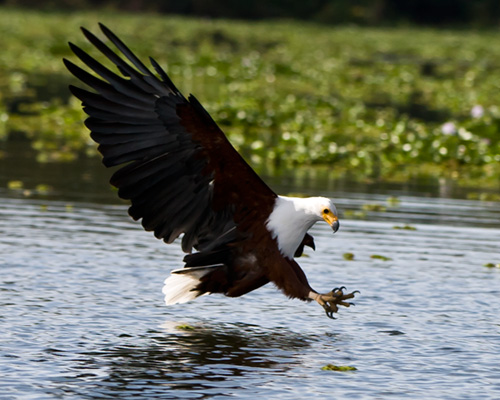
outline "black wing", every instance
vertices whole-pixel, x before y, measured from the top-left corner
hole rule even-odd
[[[250,230],[252,224],[265,224],[265,218],[271,213],[276,195],[256,174],[230,144],[224,134],[197,100],[192,96],[185,98],[158,64],[151,58],[151,63],[158,76],[154,74],[107,28],[100,23],[101,31],[119,49],[120,56],[86,29],[82,30],[87,39],[117,67],[120,74],[113,72],[75,45],[70,43],[71,49],[98,77],[64,59],[65,64],[71,73],[96,92],[70,86],[72,93],[81,100],[85,111],[90,117],[84,122],[90,130],[92,139],[99,143],[98,149],[103,156],[103,163],[108,167],[126,164],[113,175],[110,182],[119,189],[118,194],[122,198],[131,200],[130,215],[136,220],[142,219],[142,226],[169,244],[183,232],[182,249],[189,253],[193,246],[199,250],[209,250],[233,240]]]

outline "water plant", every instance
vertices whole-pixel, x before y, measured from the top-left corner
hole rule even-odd
[[[350,366],[342,366],[330,364],[324,365],[321,369],[325,371],[339,371],[343,372],[348,371],[356,371],[357,369],[357,368]]]
[[[292,167],[298,165],[328,165],[336,174],[363,180],[406,180],[415,176],[439,177],[486,186],[496,185],[500,176],[500,101],[498,60],[500,56],[500,38],[493,32],[440,31],[410,28],[384,29],[318,25],[286,21],[260,22],[240,22],[224,20],[205,20],[144,14],[136,15],[102,11],[73,14],[28,11],[2,7],[0,15],[0,137],[11,138],[25,134],[38,152],[40,162],[69,161],[95,153],[81,122],[84,117],[66,89],[72,79],[62,65],[61,57],[70,57],[67,40],[79,41],[77,27],[103,21],[124,36],[141,58],[153,55],[186,93],[193,92],[206,106],[236,146],[254,166]]]
[[[392,258],[385,256],[377,254],[374,254],[369,257],[372,259],[374,259],[384,261],[388,261],[392,260]]]

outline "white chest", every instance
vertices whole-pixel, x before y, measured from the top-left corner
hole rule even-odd
[[[279,196],[276,200],[275,206],[267,221],[267,228],[277,241],[279,249],[283,255],[289,258],[293,258],[295,252],[304,237],[305,233],[311,228],[314,223],[321,219],[315,212],[315,208],[311,207],[311,200],[307,199]]]

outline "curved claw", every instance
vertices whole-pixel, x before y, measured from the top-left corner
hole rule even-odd
[[[323,307],[328,318],[332,319],[336,319],[333,315],[336,311],[331,308],[326,304],[322,306]]]
[[[333,289],[331,292],[324,294],[319,294],[313,298],[324,308],[326,314],[328,318],[334,319],[333,314],[338,312],[338,306],[349,307],[355,303],[344,301],[349,299],[354,298],[356,293],[360,293],[357,290],[350,293],[344,294],[345,287],[343,285],[342,287]]]

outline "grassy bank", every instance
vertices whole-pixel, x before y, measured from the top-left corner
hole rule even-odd
[[[0,8],[0,136],[12,138],[26,134],[37,150],[41,161],[70,160],[85,154],[95,155],[94,147],[81,123],[83,116],[78,102],[68,99],[67,84],[74,82],[62,65],[62,56],[75,60],[68,49],[67,40],[91,50],[77,28],[82,25],[96,31],[98,20],[108,25],[141,57],[153,56],[163,65],[184,93],[194,93],[219,123],[239,150],[255,165],[286,166],[312,164],[327,165],[340,175],[347,174],[356,179],[404,180],[419,174],[466,181],[471,186],[496,186],[500,176],[500,38],[495,32],[441,31],[414,29],[379,29],[319,26],[287,21],[250,23],[229,21],[212,21],[150,15],[129,15],[110,12],[68,14],[38,12]]]

